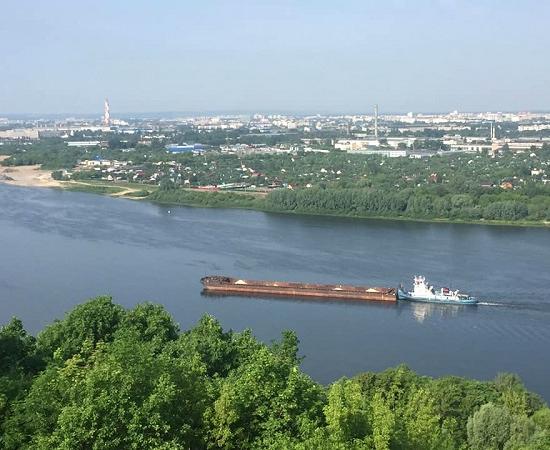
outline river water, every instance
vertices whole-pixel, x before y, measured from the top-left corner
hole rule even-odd
[[[126,308],[146,299],[163,304],[183,329],[190,327],[206,312],[217,317],[227,329],[251,328],[256,336],[267,342],[279,337],[283,329],[295,329],[300,339],[304,370],[323,384],[364,371],[377,371],[403,363],[422,374],[436,376],[451,374],[491,380],[498,372],[517,372],[528,387],[550,401],[550,229],[418,223],[272,214],[252,211],[159,206],[149,203],[55,190],[0,186],[0,324],[15,315],[23,320],[26,328],[34,333],[87,298],[107,293]],[[435,284],[463,288],[483,301],[478,307],[411,304],[392,305],[236,297],[211,297],[201,295],[200,278],[207,274],[223,274],[247,278],[390,286],[409,285],[414,273],[424,274]]]

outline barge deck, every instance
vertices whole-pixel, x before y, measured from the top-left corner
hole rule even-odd
[[[205,291],[209,293],[275,296],[330,299],[376,301],[381,302],[390,302],[395,303],[397,299],[397,292],[395,288],[342,285],[301,283],[293,282],[250,280],[241,279],[224,276],[207,276],[200,279]]]

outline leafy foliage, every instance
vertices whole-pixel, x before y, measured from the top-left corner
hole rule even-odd
[[[55,357],[63,362],[72,356],[87,350],[92,351],[99,342],[107,342],[111,341],[118,326],[124,315],[123,308],[112,303],[112,297],[97,297],[96,299],[78,306],[66,316],[63,320],[55,322],[39,334],[37,341],[38,348],[49,357]]]
[[[326,153],[267,154],[259,153],[243,155],[227,154],[212,150],[202,155],[167,153],[162,142],[154,141],[150,147],[132,142],[135,148],[130,151],[124,147],[131,144],[112,141],[109,148],[89,148],[69,147],[58,138],[29,143],[12,143],[2,146],[0,152],[9,155],[2,165],[42,164],[43,168],[55,170],[56,177],[60,177],[59,169],[71,169],[81,160],[100,158],[131,162],[129,171],[116,175],[123,181],[156,184],[149,196],[144,189],[141,194],[154,201],[212,207],[237,207],[301,213],[453,220],[458,221],[539,222],[550,221],[550,184],[547,177],[550,164],[550,146],[546,144],[542,149],[533,149],[529,154],[505,152],[494,158],[485,154],[436,154],[427,159],[385,158],[375,155],[350,154],[337,151]],[[176,141],[195,140],[216,146],[229,142],[262,140],[268,137],[234,130],[199,134],[187,129]],[[228,184],[244,183],[266,191],[271,187],[278,187],[265,196],[232,192],[196,192],[182,187]],[[99,193],[114,193],[121,188],[76,183],[70,188]],[[75,170],[70,177],[73,181],[106,177],[100,170]],[[290,136],[286,135],[272,139],[284,141]]]
[[[501,374],[492,382],[482,382],[453,377],[436,379],[420,376],[403,366],[377,373],[364,373],[350,379],[344,378],[327,387],[322,387],[299,369],[298,338],[293,332],[285,331],[280,340],[269,345],[260,342],[247,330],[241,332],[225,331],[217,320],[205,315],[194,328],[181,333],[168,313],[159,305],[146,303],[127,310],[113,303],[110,297],[98,297],[76,308],[44,330],[36,339],[26,333],[20,321],[15,318],[0,330],[0,446],[7,449],[76,448],[105,449],[261,449],[452,450],[543,450],[550,446],[550,411],[536,395],[527,391],[515,375]]]

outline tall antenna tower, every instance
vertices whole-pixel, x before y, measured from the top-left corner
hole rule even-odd
[[[110,126],[111,119],[110,116],[110,107],[109,102],[107,98],[105,98],[104,104],[103,123],[104,126]]]
[[[374,119],[375,121],[375,138],[378,138],[378,105],[377,103],[374,107],[374,111],[375,115]]]

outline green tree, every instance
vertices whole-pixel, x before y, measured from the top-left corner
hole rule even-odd
[[[495,378],[494,384],[496,389],[500,394],[500,402],[516,415],[531,415],[544,406],[543,401],[536,395],[527,391],[524,386],[520,378],[516,374],[502,373]]]
[[[98,297],[78,306],[74,310],[67,314],[63,320],[55,322],[38,335],[37,347],[49,357],[54,357],[63,361],[82,351],[85,346],[94,348],[97,343],[111,341],[118,326],[124,315],[124,309],[118,305],[113,304],[111,297],[104,296]]]
[[[537,411],[533,414],[532,418],[536,426],[542,430],[550,432],[550,408],[546,407],[543,407]]]
[[[396,423],[395,415],[388,403],[383,397],[381,393],[376,393],[371,401],[372,415],[373,441],[375,450],[388,450],[390,449]]]
[[[202,416],[207,400],[207,389],[204,377],[204,367],[197,355],[175,358],[164,353],[158,354],[155,342],[143,342],[138,335],[128,333],[109,344],[99,344],[90,356],[74,355],[62,365],[47,370],[33,386],[32,391],[16,413],[12,422],[9,442],[14,449],[23,445],[25,435],[31,436],[30,445],[42,448],[79,448],[102,449],[136,448],[196,448],[202,441]],[[26,417],[34,419],[29,423]]]
[[[406,448],[418,450],[439,450],[444,448],[440,422],[441,417],[437,413],[434,399],[426,388],[420,387],[413,393],[404,409],[403,420],[404,420],[406,440]]]
[[[64,408],[58,420],[59,426],[52,438],[53,444],[67,448],[95,448],[99,449],[138,448],[155,448],[166,446],[173,448],[195,448],[202,440],[202,413],[206,405],[207,391],[203,376],[205,369],[196,356],[190,355],[186,358],[172,358],[163,354],[157,356],[155,346],[135,339],[118,340],[94,354],[93,367],[80,376],[81,383],[74,386],[70,404]]]
[[[109,297],[99,297],[79,306],[41,333],[38,340],[27,334],[16,318],[0,329],[0,446],[9,450],[31,448],[241,449],[348,450],[544,450],[550,447],[550,411],[538,396],[527,391],[517,376],[503,373],[490,383],[452,377],[433,379],[418,375],[405,366],[337,381],[327,388],[318,385],[299,369],[298,342],[295,332],[285,331],[280,340],[268,345],[257,340],[249,330],[237,333],[223,330],[219,322],[211,316],[204,316],[195,327],[182,333],[163,307],[149,303],[141,304],[130,310],[115,305]],[[373,208],[385,208],[382,195],[370,193],[361,199]]]
[[[209,440],[213,448],[232,449],[243,449],[252,448],[282,435],[297,436],[300,432],[301,424],[305,422],[316,422],[320,416],[323,400],[323,390],[308,377],[300,372],[294,361],[274,353],[266,347],[260,347],[251,357],[231,373],[221,384],[219,395],[207,414]]]
[[[68,395],[74,380],[59,377],[59,366],[51,365],[37,376],[25,397],[14,404],[3,426],[2,441],[4,448],[16,450],[24,448],[40,448],[37,443],[51,435],[56,429],[58,417],[64,404],[68,401]]]
[[[36,343],[35,338],[31,336],[24,330],[22,322],[18,318],[13,318],[9,323],[0,328],[0,430],[8,417],[13,404],[22,399],[31,385],[34,376],[44,368],[44,363],[36,351]],[[4,445],[4,437],[0,434],[0,447]]]
[[[485,403],[493,402],[497,402],[499,394],[493,383],[479,382],[458,377],[445,377],[433,380],[428,387],[431,395],[434,399],[437,413],[442,417],[445,422],[445,426],[446,432],[451,434],[456,442],[462,442],[466,441],[467,437],[465,424],[467,423],[469,417]]]
[[[488,403],[483,406],[469,418],[467,424],[468,442],[473,450],[502,450],[510,437],[511,433],[512,417],[507,408],[496,405],[492,403]]]
[[[149,303],[143,303],[138,305],[133,309],[125,313],[117,326],[115,336],[117,336],[129,333],[134,337],[138,337],[141,341],[154,343],[157,347],[159,351],[163,349],[167,342],[176,340],[179,335],[179,329],[165,309],[160,305]]]
[[[199,355],[206,368],[208,376],[215,376],[226,377],[231,370],[238,366],[238,360],[241,355],[238,341],[244,337],[236,336],[230,331],[225,333],[220,323],[213,317],[208,315],[204,315],[195,327],[181,335],[177,344],[173,347],[175,351],[181,354],[188,352],[194,352]],[[250,335],[249,337],[249,346],[245,345],[242,346],[243,354],[259,344]],[[245,336],[250,334],[245,332]]]
[[[34,337],[27,334],[23,327],[22,322],[16,318],[12,318],[10,322],[0,328],[0,376],[4,376],[19,370],[25,373],[35,373],[41,366],[41,362],[36,353],[36,341]]]
[[[356,439],[364,439],[370,432],[370,427],[368,417],[368,403],[361,390],[361,384],[355,380],[343,379],[330,386],[328,393],[328,402],[324,409],[326,419],[330,433],[338,440],[342,442],[350,442]]]

